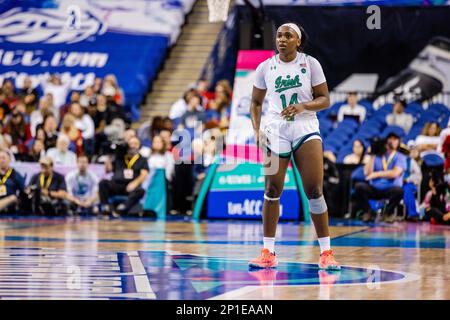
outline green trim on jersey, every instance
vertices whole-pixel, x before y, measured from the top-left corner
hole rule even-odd
[[[290,158],[291,154],[291,152],[281,153],[279,154],[271,150],[269,147],[265,146],[266,149],[280,158]]]
[[[320,137],[321,136],[319,132],[312,132],[302,137],[294,147],[293,145],[292,152],[295,153],[305,141],[307,139],[311,137],[316,135]]]

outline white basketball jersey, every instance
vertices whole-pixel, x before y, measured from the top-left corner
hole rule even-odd
[[[269,102],[269,106],[267,111],[268,116],[275,115],[279,115],[282,110],[291,104],[303,102],[308,102],[313,100],[313,94],[312,87],[327,82],[321,66],[317,59],[303,53],[297,53],[296,59],[288,63],[281,61],[278,54],[266,60],[259,65],[256,70],[254,86],[260,89],[267,89],[266,96]],[[295,116],[295,119],[303,118],[304,119],[316,118],[316,112],[307,110]]]

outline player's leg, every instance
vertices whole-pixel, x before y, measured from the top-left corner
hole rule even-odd
[[[263,209],[263,232],[264,236],[263,241],[263,249],[259,257],[250,261],[249,266],[253,268],[269,268],[278,266],[275,254],[275,240],[276,232],[280,211],[280,199],[283,189],[286,172],[290,159],[290,153],[284,155],[278,154],[269,151],[265,153],[264,165],[265,181],[265,185]]]
[[[314,226],[317,234],[320,247],[321,256],[319,264],[319,268],[330,269],[340,269],[339,263],[335,261],[330,245],[330,238],[328,222],[328,212],[326,203],[323,194],[323,152],[322,143],[318,136],[313,136],[309,140],[293,148],[295,164],[301,176],[303,187],[309,202],[309,209]]]

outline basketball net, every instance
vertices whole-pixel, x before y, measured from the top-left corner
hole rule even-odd
[[[228,16],[228,12],[230,3],[230,0],[207,0],[208,7],[209,13],[209,22],[215,22],[226,21]]]

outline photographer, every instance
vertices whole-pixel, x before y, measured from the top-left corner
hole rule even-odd
[[[39,162],[41,167],[41,172],[34,175],[31,179],[29,185],[26,190],[27,195],[32,199],[31,204],[33,213],[49,215],[61,215],[67,213],[67,205],[66,200],[67,196],[65,179],[63,175],[53,171],[53,160],[49,157],[46,156],[41,158]]]
[[[389,133],[386,140],[374,140],[371,146],[371,156],[369,162],[364,166],[364,171],[366,182],[361,182],[356,184],[355,191],[352,198],[354,203],[352,207],[354,215],[359,211],[363,211],[363,221],[367,222],[372,219],[371,209],[369,203],[369,199],[379,200],[380,199],[389,199],[383,215],[383,221],[390,223],[395,221],[394,210],[402,199],[403,195],[402,184],[403,186],[403,177],[406,167],[406,157],[397,151],[400,144],[400,137],[394,133]]]
[[[147,159],[139,154],[140,144],[140,140],[136,137],[131,137],[126,145],[120,145],[116,147],[116,155],[114,161],[106,163],[106,172],[113,172],[112,180],[103,180],[100,182],[99,191],[101,206],[102,214],[116,216],[128,213],[131,208],[138,203],[140,199],[144,196],[145,191],[141,186],[149,173],[149,169]],[[109,204],[109,198],[116,195],[126,195],[127,199],[124,203],[119,205],[113,213]]]
[[[12,168],[10,166],[11,159],[10,158],[10,154],[4,150],[0,150],[0,212],[5,213],[11,214],[16,212],[16,205],[23,194],[25,181],[24,177]]]

